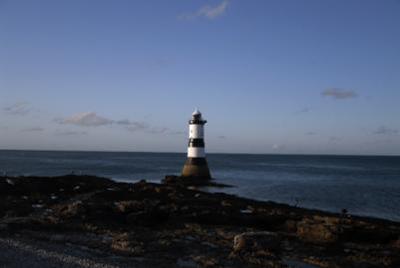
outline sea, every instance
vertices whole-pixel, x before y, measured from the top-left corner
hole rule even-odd
[[[352,156],[330,155],[298,155],[208,154],[207,158],[212,175],[218,182],[234,185],[230,188],[204,189],[208,191],[223,192],[243,197],[261,200],[270,201],[333,212],[340,212],[345,209],[351,214],[400,221],[400,156]],[[70,174],[85,174],[101,176],[111,178],[117,181],[135,182],[143,179],[152,182],[159,182],[168,174],[179,174],[187,156],[183,153],[104,152],[40,151],[16,151],[0,150],[0,175],[51,176]]]

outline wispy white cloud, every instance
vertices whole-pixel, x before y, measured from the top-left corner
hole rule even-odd
[[[109,125],[113,123],[114,121],[98,115],[96,113],[92,112],[83,112],[85,113],[81,113],[74,115],[74,116],[62,119],[56,119],[57,122],[61,124],[68,124],[81,126],[90,127],[94,127],[98,126]]]
[[[29,102],[18,102],[14,104],[6,107],[3,109],[7,114],[14,115],[26,115],[33,110]]]
[[[147,123],[141,122],[130,122],[127,126],[126,124],[126,129],[131,132],[141,131],[149,129],[150,127]]]
[[[397,129],[391,128],[385,126],[381,126],[379,127],[373,132],[374,134],[385,135],[395,135],[399,133],[399,131]]]
[[[184,133],[185,132],[177,131],[173,131],[166,127],[164,127],[150,126],[149,124],[142,122],[131,122],[125,129],[131,132],[136,132],[141,131],[150,134],[162,134],[179,135]]]
[[[54,120],[56,122],[60,124],[67,124],[79,126],[84,127],[96,127],[110,125],[115,125],[120,126],[130,132],[143,132],[151,134],[163,134],[163,133],[175,135],[182,133],[178,131],[173,131],[166,127],[151,126],[149,123],[141,121],[134,121],[127,119],[115,120],[111,119],[98,115],[94,112],[86,112],[84,113],[80,113],[67,118],[58,118]]]
[[[125,126],[126,130],[130,131],[131,132],[143,131],[147,133],[153,134],[164,133],[168,130],[168,128],[162,127],[153,127],[148,124],[148,123],[140,121],[133,121],[126,119],[122,120],[120,120],[114,121],[115,124]]]
[[[208,5],[207,5],[200,7],[197,11],[189,13],[182,14],[179,18],[189,20],[201,17],[208,19],[214,19],[224,14],[226,11],[230,3],[229,0],[225,0],[214,6]]]
[[[115,124],[125,126],[127,130],[132,131],[132,132],[147,129],[151,127],[147,124],[147,123],[139,121],[133,121],[126,119],[122,119],[124,120],[119,120],[113,121]]]
[[[340,100],[344,99],[348,99],[357,97],[358,95],[355,91],[351,90],[342,89],[336,88],[329,88],[322,91],[321,95],[328,97],[329,97]]]

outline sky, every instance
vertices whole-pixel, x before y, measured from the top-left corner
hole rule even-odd
[[[208,122],[205,127],[206,152],[237,153],[400,155],[400,0],[290,0],[200,0],[140,1],[104,0],[0,0],[0,149],[180,152],[186,152],[188,121],[194,109],[198,108]]]

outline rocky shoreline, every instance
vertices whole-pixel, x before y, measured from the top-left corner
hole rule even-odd
[[[25,243],[57,248],[69,249],[73,252],[86,255],[91,261],[102,260],[103,266],[73,264],[62,267],[253,267],[400,267],[400,223],[372,218],[351,216],[346,213],[338,214],[306,209],[270,202],[257,201],[220,193],[207,193],[181,183],[170,183],[156,184],[143,181],[133,184],[116,182],[105,178],[69,175],[58,177],[0,177],[0,249],[3,243]],[[0,267],[18,267],[10,262],[3,266],[0,259]]]

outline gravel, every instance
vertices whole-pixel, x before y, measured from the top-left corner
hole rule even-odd
[[[55,244],[44,243],[39,241],[33,241],[9,237],[4,238],[0,236],[0,267],[15,268],[25,267],[34,268],[44,268],[55,267],[70,268],[81,267],[102,268],[127,267],[146,267],[146,265],[135,264],[135,260],[131,258],[127,258],[111,255],[105,256],[101,254],[80,248],[73,245]]]

